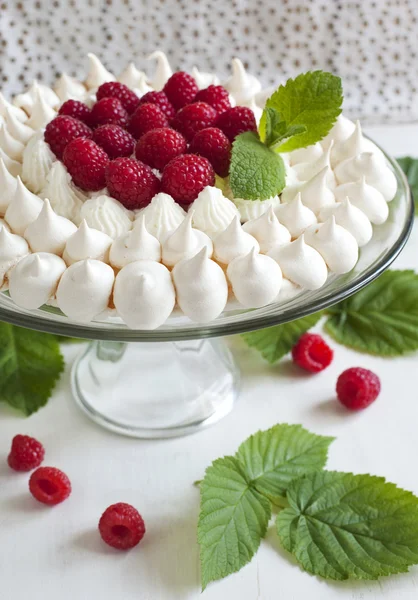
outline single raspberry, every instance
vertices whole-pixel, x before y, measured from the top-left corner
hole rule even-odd
[[[16,435],[12,441],[11,450],[8,459],[8,465],[13,469],[17,471],[29,471],[40,466],[40,465],[44,459],[45,452],[41,443],[32,437],[25,435]]]
[[[91,126],[91,111],[89,107],[81,101],[75,100],[70,99],[63,103],[59,110],[59,115],[65,115],[70,116],[81,121],[87,125]]]
[[[257,126],[253,111],[249,108],[241,106],[230,108],[223,112],[218,118],[214,125],[222,130],[232,143],[237,135],[247,131],[257,131]]]
[[[118,200],[128,209],[136,209],[144,207],[149,204],[151,200],[160,190],[160,182],[153,172],[150,167],[137,160],[130,158],[118,158],[109,163],[106,170],[106,182],[110,195]]]
[[[222,86],[218,85],[211,85],[204,89],[198,91],[194,99],[194,102],[204,102],[215,108],[215,109],[219,115],[231,107],[231,105],[228,91]]]
[[[333,359],[333,351],[324,340],[321,336],[317,334],[306,333],[301,336],[299,340],[292,350],[292,356],[293,360],[297,365],[306,370],[313,373],[317,373],[329,366]]]
[[[350,410],[359,410],[367,407],[376,400],[380,392],[381,386],[379,377],[370,370],[359,367],[347,369],[338,377],[336,389],[339,401]]]
[[[68,143],[77,138],[91,138],[92,132],[90,128],[84,123],[79,120],[67,115],[59,115],[47,124],[44,135],[44,138],[58,159],[62,159],[64,150]]]
[[[185,153],[187,149],[187,142],[181,134],[173,129],[165,128],[154,129],[144,134],[137,143],[135,151],[136,157],[144,163],[161,171],[175,157]]]
[[[105,187],[105,171],[109,158],[105,151],[92,140],[83,138],[79,138],[74,140],[67,145],[64,152],[63,161],[75,184],[82,189],[88,191],[97,191]]]
[[[40,467],[31,474],[29,482],[29,489],[34,498],[40,502],[49,505],[56,505],[68,498],[71,492],[71,484],[69,478],[59,469],[52,467]]]
[[[194,78],[185,72],[180,71],[173,74],[166,83],[163,89],[169,100],[176,110],[178,110],[184,106],[192,102],[198,91],[198,87]]]
[[[114,124],[119,125],[122,127],[127,127],[129,120],[129,116],[119,99],[111,97],[105,97],[95,103],[91,111],[91,118],[92,122],[95,127],[106,124]]]
[[[231,143],[223,132],[219,129],[215,127],[209,127],[198,132],[194,137],[190,145],[190,152],[203,156],[209,160],[217,174],[222,177],[228,176],[231,154]]]
[[[156,104],[162,111],[166,115],[168,119],[174,118],[176,111],[173,106],[169,101],[166,95],[163,91],[150,91],[143,95],[140,99],[140,104],[149,103]]]
[[[102,98],[111,97],[119,99],[125,110],[130,114],[134,112],[138,106],[140,101],[137,95],[127,86],[119,82],[106,82],[99,87],[96,94],[97,100],[101,100]]]
[[[145,133],[153,129],[167,127],[169,123],[167,117],[157,105],[152,103],[144,103],[139,106],[132,116],[127,130],[133,135],[135,139],[139,139]]]
[[[126,550],[134,547],[143,539],[145,532],[145,524],[139,512],[132,506],[126,503],[117,503],[108,507],[102,515],[99,522],[98,528],[103,541],[111,547],[121,550]]]
[[[105,150],[105,151],[111,159],[123,156],[128,156],[132,155],[135,147],[135,139],[130,134],[130,133],[118,125],[109,124],[98,127],[93,134],[93,141]]]
[[[177,130],[190,142],[197,132],[213,125],[217,117],[217,113],[214,108],[203,102],[197,102],[187,105],[178,111],[171,123],[172,127]]]
[[[186,154],[177,157],[170,161],[163,171],[161,185],[162,191],[167,193],[173,197],[177,202],[184,205],[188,205],[193,202],[205,186],[213,186],[215,182],[215,173],[211,164],[206,158],[192,154]]]

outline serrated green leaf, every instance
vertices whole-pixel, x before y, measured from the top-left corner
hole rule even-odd
[[[397,161],[406,175],[412,192],[413,198],[415,202],[415,212],[418,216],[418,159],[410,157],[404,157],[396,159]]]
[[[418,499],[411,493],[398,488],[393,484],[385,482],[384,478],[367,475],[354,475],[350,473],[318,472],[291,483],[286,496],[290,506],[279,513],[277,519],[277,532],[285,549],[292,553],[303,568],[311,573],[325,578],[337,580],[352,579],[377,579],[378,577],[407,571],[409,566],[418,563]]]
[[[395,356],[418,350],[418,276],[411,270],[404,271],[387,271],[375,281],[353,296],[329,309],[330,316],[325,325],[326,331],[338,342],[356,350],[379,356]]]
[[[306,126],[302,125],[294,125],[288,126],[284,120],[281,120],[281,115],[277,110],[271,107],[267,107],[265,112],[266,116],[266,134],[264,143],[276,152],[280,151],[283,142],[293,136],[303,134],[306,130]]]
[[[317,435],[310,432],[299,425],[278,424],[266,431],[260,431],[246,440],[239,448],[236,456],[243,466],[250,480],[253,487],[277,505],[282,504],[282,500],[291,481],[311,472],[322,469],[326,463],[329,446],[334,438]]]
[[[281,157],[259,140],[258,135],[253,132],[245,132],[237,137],[233,143],[230,170],[230,184],[234,197],[250,200],[265,200],[278,194],[285,188],[285,167]]]
[[[267,100],[266,109],[273,108],[277,110],[288,127],[295,125],[302,125],[306,127],[306,132],[291,138],[280,147],[280,152],[288,152],[300,148],[306,147],[324,138],[332,127],[341,111],[343,97],[341,79],[330,73],[322,71],[312,71],[300,75],[294,79],[290,79],[283,85]],[[265,141],[266,131],[266,114],[264,110],[259,129],[261,139]]]
[[[318,322],[323,314],[319,312],[291,322],[265,329],[241,335],[242,337],[249,346],[257,349],[268,362],[272,364],[276,362],[290,351],[302,334],[309,330]]]
[[[28,416],[46,404],[59,377],[64,367],[64,363],[56,336],[25,329],[0,322],[0,400],[21,411]]]
[[[207,470],[201,485],[201,508],[198,526],[198,537],[200,552],[203,590],[210,581],[217,580],[237,571],[250,561],[260,544],[261,539],[266,535],[268,522],[271,516],[271,503],[251,486],[248,478],[238,460],[233,457],[224,457],[214,462]]]

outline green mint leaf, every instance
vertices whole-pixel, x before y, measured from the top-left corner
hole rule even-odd
[[[257,134],[253,132],[245,132],[237,137],[233,144],[230,169],[230,184],[234,197],[252,200],[265,200],[278,194],[285,188],[285,167],[282,158],[260,141]]]
[[[302,125],[292,125],[289,127],[286,122],[282,120],[279,112],[275,109],[271,107],[267,107],[265,112],[266,116],[266,134],[264,142],[269,147],[277,152],[280,151],[283,141],[288,139],[293,136],[306,132],[306,126]]]
[[[241,335],[248,346],[256,348],[268,362],[272,364],[276,362],[289,352],[301,336],[318,322],[323,314],[319,312],[291,322],[265,329]]]
[[[260,431],[246,440],[239,448],[236,456],[250,479],[253,487],[276,504],[282,504],[282,500],[291,481],[309,473],[320,470],[325,466],[329,447],[334,438],[317,435],[310,432],[299,425],[278,424],[266,431]]]
[[[207,470],[201,485],[201,509],[198,526],[198,539],[200,547],[200,553],[203,590],[210,581],[217,580],[237,571],[250,561],[260,544],[261,539],[266,535],[268,522],[271,516],[271,503],[251,486],[247,475],[237,459],[233,457],[225,457],[215,461]]]
[[[409,566],[418,563],[418,498],[379,477],[333,472],[320,472],[309,475],[290,484],[287,495],[290,506],[279,513],[277,519],[277,532],[285,549],[292,553],[303,568],[311,573],[325,578],[337,580],[352,579],[377,579],[378,577],[407,571]]]
[[[406,271],[387,271],[375,281],[353,296],[329,309],[330,316],[325,325],[326,331],[338,342],[353,349],[378,356],[398,356],[418,349],[418,275],[407,269]]]
[[[289,139],[280,146],[280,152],[287,152],[310,145],[320,140],[327,135],[341,111],[343,97],[341,79],[327,72],[319,71],[312,71],[300,75],[294,79],[290,79],[275,92],[268,100],[261,120],[259,129],[261,138],[264,142],[266,138],[266,111],[270,108],[276,109],[288,127],[297,125],[306,127],[306,131]]]
[[[74,338],[70,337],[57,335],[56,338],[59,343],[66,344],[73,344],[82,343],[86,341],[86,340],[78,338]]]
[[[418,159],[409,157],[404,157],[396,159],[397,161],[406,175],[412,192],[413,198],[415,202],[415,214],[418,215]]]
[[[64,363],[56,336],[25,329],[0,322],[0,400],[21,411],[28,416],[46,404],[59,377],[64,367]]]

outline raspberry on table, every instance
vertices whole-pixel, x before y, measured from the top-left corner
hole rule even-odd
[[[208,104],[201,102],[195,102],[185,106],[179,110],[174,118],[171,122],[171,126],[178,131],[190,142],[191,142],[197,132],[213,125],[217,117],[217,113],[215,109]]]
[[[231,142],[233,142],[236,136],[247,131],[257,131],[257,125],[253,111],[249,108],[241,106],[230,108],[225,111],[219,116],[214,125],[222,130]]]
[[[193,202],[204,187],[215,185],[215,173],[211,164],[206,158],[193,154],[185,154],[177,157],[170,161],[164,169],[161,182],[161,187],[162,191],[172,196],[179,204],[188,205]]]
[[[93,134],[93,141],[103,149],[111,159],[119,157],[132,155],[134,150],[136,141],[130,133],[118,125],[109,124],[98,127]]]
[[[105,177],[105,171],[109,158],[105,151],[92,140],[84,138],[78,138],[68,144],[64,152],[63,161],[75,184],[82,189],[88,191],[97,191],[102,189],[106,186]]]
[[[101,516],[98,527],[101,537],[105,543],[114,548],[121,550],[126,550],[134,547],[143,539],[145,532],[145,524],[139,512],[132,506],[126,503],[117,503],[108,507]]]
[[[227,177],[229,170],[231,155],[231,143],[223,132],[219,129],[215,127],[210,127],[200,130],[194,137],[190,145],[190,152],[203,156],[209,160],[217,174],[221,177]]]
[[[47,124],[45,129],[44,138],[58,159],[62,159],[64,151],[68,143],[77,138],[91,138],[92,134],[92,130],[84,123],[79,120],[67,115],[59,115]]]
[[[208,104],[214,108],[217,112],[219,114],[223,113],[227,109],[231,108],[231,105],[228,91],[224,87],[220,85],[211,85],[206,88],[198,91],[194,99],[194,102],[200,101]]]
[[[98,88],[96,96],[98,101],[106,97],[111,97],[119,99],[122,105],[129,115],[133,113],[139,105],[140,100],[136,94],[127,86],[119,82],[114,82],[113,81],[104,83]]]
[[[140,99],[140,104],[149,103],[156,104],[162,111],[168,119],[174,118],[176,111],[173,106],[169,101],[166,95],[163,91],[150,91],[143,95]]]
[[[114,124],[119,125],[122,127],[127,127],[129,120],[129,116],[119,99],[112,97],[105,97],[95,103],[91,110],[91,121],[95,127],[106,124]]]
[[[131,210],[142,208],[148,205],[152,199],[160,190],[160,182],[149,166],[133,158],[119,158],[109,162],[106,171],[106,183],[110,195],[120,201],[126,208]]]
[[[177,110],[192,102],[198,91],[198,87],[196,82],[192,76],[185,72],[180,71],[173,74],[166,83],[163,89],[170,102],[174,107]]]
[[[167,117],[163,112],[158,105],[151,103],[140,104],[133,114],[129,122],[128,130],[135,139],[139,139],[144,134],[153,129],[166,127],[169,125]]]
[[[374,373],[366,368],[356,367],[345,371],[338,377],[336,389],[339,401],[350,410],[360,410],[365,408],[375,401],[379,394],[381,389],[380,378]]]
[[[175,157],[185,153],[187,149],[187,143],[184,137],[179,132],[167,127],[150,130],[144,134],[137,143],[135,151],[136,158],[151,167],[162,171],[165,166]]]
[[[63,103],[58,112],[61,115],[65,115],[70,116],[81,121],[90,127],[91,123],[91,111],[89,107],[81,101],[70,99]]]
[[[321,336],[317,334],[306,333],[301,336],[299,340],[292,350],[292,358],[295,363],[302,368],[312,373],[317,373],[323,370],[330,365],[333,359],[333,351]]]
[[[31,474],[29,482],[29,489],[33,497],[40,502],[52,506],[60,503],[67,499],[71,492],[71,483],[67,475],[57,468],[51,467],[40,467]]]
[[[19,434],[14,437],[12,441],[11,450],[7,460],[9,466],[16,471],[30,471],[40,466],[44,459],[45,452],[42,444],[34,438],[26,435],[21,435]]]

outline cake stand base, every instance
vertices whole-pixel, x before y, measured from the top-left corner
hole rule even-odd
[[[223,341],[216,339],[179,342],[147,343],[127,343],[104,341],[94,341],[75,363],[72,372],[72,390],[77,403],[92,420],[103,427],[123,435],[139,438],[165,438],[190,434],[216,422],[231,411],[238,394],[239,374],[230,352]]]

